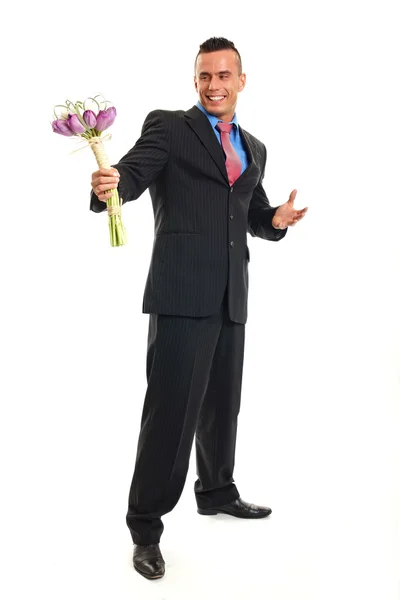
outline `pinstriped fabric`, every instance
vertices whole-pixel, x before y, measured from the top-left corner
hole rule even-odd
[[[247,271],[248,253],[246,233],[274,241],[284,238],[286,231],[275,230],[272,226],[272,218],[276,209],[271,207],[261,183],[265,167],[266,153],[263,144],[240,128],[249,161],[248,166],[231,188],[228,181],[223,151],[206,117],[196,106],[188,111],[152,111],[147,117],[142,129],[142,134],[134,146],[115,166],[121,174],[119,190],[125,203],[137,199],[148,187],[153,205],[155,234],[150,266],[143,299],[143,312],[196,317],[206,317],[218,311],[228,281],[229,310],[230,318],[237,323],[245,323],[247,319],[248,276]],[[106,206],[92,192],[90,207],[94,212],[102,212]]]
[[[234,461],[237,420],[240,404],[244,341],[244,326],[247,316],[248,272],[249,251],[247,245],[247,234],[274,241],[282,239],[286,232],[272,228],[272,218],[276,209],[271,207],[262,185],[267,152],[262,143],[241,128],[240,132],[248,159],[248,166],[235,182],[233,187],[229,185],[223,151],[207,118],[198,108],[194,107],[188,111],[153,111],[147,116],[139,140],[115,166],[121,174],[119,190],[125,203],[137,199],[148,187],[154,212],[154,243],[143,300],[143,312],[150,313],[147,364],[148,383],[142,418],[135,469],[130,492],[127,523],[136,544],[158,543],[163,530],[161,516],[171,510],[179,499],[185,482],[191,448],[195,433],[198,476],[195,486],[196,499],[199,507],[218,506],[239,497],[232,475]],[[94,212],[102,212],[106,206],[92,192],[90,207]]]
[[[149,318],[147,369],[148,385],[144,405],[134,473],[129,498],[127,521],[135,544],[157,544],[163,531],[161,516],[173,509],[180,497],[185,483],[191,450],[195,433],[199,478],[196,484],[198,506],[226,504],[239,496],[233,481],[233,471],[236,437],[237,417],[239,412],[244,342],[244,325],[229,322],[226,301],[215,315],[204,318],[193,318],[151,314]]]

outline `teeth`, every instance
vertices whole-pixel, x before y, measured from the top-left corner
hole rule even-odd
[[[220,100],[224,98],[224,96],[217,96],[215,97],[209,97],[209,99],[215,101]]]

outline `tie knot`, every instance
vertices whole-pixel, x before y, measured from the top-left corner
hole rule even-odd
[[[218,131],[222,133],[226,133],[230,134],[232,129],[233,125],[232,123],[228,123],[218,122],[215,126]]]

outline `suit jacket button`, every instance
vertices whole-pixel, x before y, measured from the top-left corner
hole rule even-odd
[[[230,192],[233,192],[234,189],[233,186],[230,188]]]
[[[231,213],[230,218],[232,220],[234,218],[232,214]]]
[[[232,240],[230,243],[231,248],[232,247],[234,247],[234,243]]]

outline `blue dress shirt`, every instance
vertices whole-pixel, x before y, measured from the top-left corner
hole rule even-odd
[[[231,122],[234,126],[232,129],[230,136],[230,140],[233,146],[241,161],[242,165],[242,174],[248,166],[248,160],[246,152],[241,138],[237,120],[236,113],[235,113],[232,121]],[[221,137],[220,133],[215,127],[218,122],[222,122],[219,118],[207,112],[199,100],[196,106],[206,115],[209,121],[220,144],[221,144]]]

